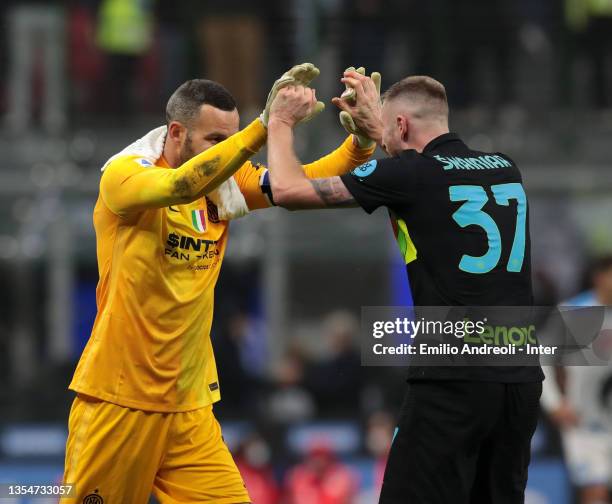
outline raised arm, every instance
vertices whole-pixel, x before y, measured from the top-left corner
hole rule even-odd
[[[337,149],[316,161],[301,167],[306,176],[311,179],[331,177],[347,173],[368,160],[374,147],[364,149],[357,146],[353,141],[352,137],[348,137]],[[235,173],[234,177],[245,199],[250,210],[267,208],[276,203],[270,183],[270,172],[265,166],[248,162]]]
[[[176,169],[143,166],[137,162],[138,157],[120,158],[110,163],[103,174],[100,187],[101,197],[111,211],[121,216],[130,212],[191,202],[213,190],[230,177],[253,155],[259,150],[266,140],[266,131],[259,118],[244,129],[194,157]]]
[[[269,137],[268,159],[269,163],[271,189],[274,196],[275,203],[286,208],[294,210],[333,207],[344,207],[357,206],[355,201],[344,185],[339,176],[317,179],[309,179],[295,154],[294,147],[293,127],[303,116],[307,115],[316,102],[314,91],[301,87],[289,87],[280,91],[271,109],[270,121],[268,125]]]
[[[176,169],[169,169],[139,165],[137,156],[119,158],[111,163],[106,169],[101,181],[101,198],[112,211],[119,215],[148,208],[158,208],[171,205],[191,202],[212,191],[231,176],[254,154],[260,149],[266,138],[266,130],[270,107],[279,89],[289,84],[307,85],[319,74],[319,70],[310,63],[303,63],[292,68],[275,81],[269,94],[265,108],[260,117],[243,130],[197,155]],[[311,109],[310,118],[320,112],[324,107],[322,103],[316,103]]]

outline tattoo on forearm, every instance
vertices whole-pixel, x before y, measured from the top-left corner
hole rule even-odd
[[[327,206],[340,207],[348,207],[355,206],[356,202],[340,178],[338,176],[324,179],[311,179],[310,182],[318,195]]]
[[[190,193],[190,184],[186,176],[178,178],[175,182],[173,190],[173,194],[182,198],[187,197]]]
[[[208,177],[212,175],[217,170],[220,160],[220,156],[216,156],[212,159],[204,162],[196,167],[196,172],[201,176]]]
[[[174,194],[180,197],[187,197],[193,194],[198,185],[203,178],[207,178],[215,174],[219,167],[220,161],[221,160],[220,156],[215,156],[215,157],[200,164],[194,167],[194,170],[191,176],[187,175],[177,179],[174,184]]]

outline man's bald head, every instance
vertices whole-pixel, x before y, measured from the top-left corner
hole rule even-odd
[[[427,139],[448,132],[449,107],[445,87],[438,81],[428,76],[409,76],[395,83],[382,95],[383,105],[383,144],[388,153],[395,155],[401,150],[415,149],[420,151]]]

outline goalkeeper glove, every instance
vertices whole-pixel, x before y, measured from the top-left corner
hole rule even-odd
[[[360,148],[370,148],[374,146],[376,142],[368,137],[368,136],[357,127],[351,115],[346,111],[340,111],[339,116],[340,122],[344,128],[349,134],[353,134],[357,140],[358,144]],[[346,84],[346,88],[340,98],[343,99],[349,103],[354,104],[356,99],[355,90]],[[370,76],[375,85],[380,99],[381,75],[379,72],[373,72]],[[365,67],[360,67],[356,69],[354,67],[350,67],[345,70],[345,72],[354,71],[362,75],[365,75]]]
[[[261,122],[267,128],[268,124],[270,108],[279,90],[290,85],[299,86],[304,86],[308,87],[312,80],[320,74],[320,70],[311,63],[303,63],[293,67],[282,75],[279,79],[275,81],[268,95],[265,107],[260,117]],[[321,112],[325,107],[323,102],[318,101],[314,108],[312,113],[301,121],[305,122],[310,120]]]

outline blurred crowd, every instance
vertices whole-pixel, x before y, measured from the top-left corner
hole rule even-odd
[[[236,97],[241,109],[247,116],[260,107],[267,85],[280,70],[328,51],[334,81],[344,67],[355,64],[382,71],[385,86],[410,73],[429,73],[447,84],[453,107],[490,106],[520,106],[540,79],[541,54],[552,66],[549,89],[543,90],[553,105],[570,106],[576,101],[577,89],[583,89],[583,105],[599,109],[610,107],[612,34],[612,0],[436,0],[429,2],[413,0],[273,0],[265,2],[260,0],[80,0],[4,1],[0,7],[3,26],[0,50],[0,67],[6,77],[0,85],[0,101],[8,126],[19,131],[37,123],[53,133],[82,118],[127,118],[139,113],[160,113],[160,107],[179,83],[192,76],[205,76],[225,84]],[[529,68],[523,61],[530,58],[536,62]]]
[[[389,414],[381,412],[371,415],[365,426],[365,439],[364,454],[375,462],[365,469],[371,473],[365,475],[353,464],[344,462],[327,442],[314,440],[306,447],[302,456],[279,472],[271,462],[269,447],[264,439],[257,434],[251,434],[242,441],[235,453],[236,461],[254,502],[258,504],[345,504],[361,502],[365,503],[374,502],[381,488],[384,469],[394,430],[394,418]],[[364,485],[363,479],[368,479],[369,484]],[[368,489],[367,493],[362,490],[365,485]]]

